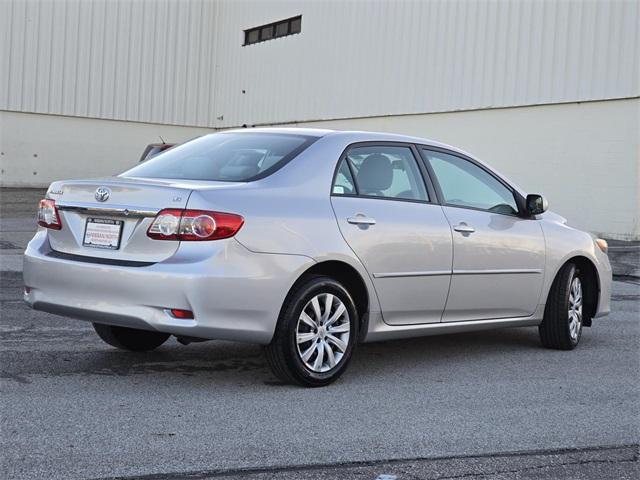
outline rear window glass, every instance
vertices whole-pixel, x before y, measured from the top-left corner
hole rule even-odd
[[[123,173],[124,177],[135,177],[244,182],[269,175],[300,153],[318,138],[304,135],[267,133],[242,133],[218,133],[204,136],[174,147]]]

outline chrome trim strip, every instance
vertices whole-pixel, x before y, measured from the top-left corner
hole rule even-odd
[[[539,274],[543,273],[541,269],[487,269],[485,270],[454,270],[453,273],[455,275],[484,275],[507,274]]]
[[[456,275],[485,275],[508,274],[542,274],[542,269],[488,269],[486,270],[468,270],[440,271],[428,271],[406,272],[373,273],[373,278],[395,278],[414,277],[431,276]]]
[[[148,217],[155,217],[160,210],[160,209],[137,208],[133,207],[131,208],[120,205],[111,205],[107,207],[98,206],[90,203],[67,203],[56,200],[56,206],[59,210],[66,211],[73,211],[86,214],[90,214],[125,217],[131,218]]]
[[[375,278],[391,278],[412,277],[431,276],[435,276],[450,275],[452,271],[446,270],[448,271],[429,271],[407,272],[401,272],[379,273],[374,273],[373,276]]]

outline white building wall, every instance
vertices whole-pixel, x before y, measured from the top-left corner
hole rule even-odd
[[[217,127],[411,113],[427,113],[640,96],[639,4],[636,0],[550,1],[528,0],[337,1],[177,0],[0,0],[0,110],[18,111],[169,124]],[[242,30],[302,13],[302,33],[244,47]]]
[[[0,186],[15,187],[47,187],[53,180],[116,175],[135,165],[139,160],[147,144],[160,142],[162,137],[166,142],[178,143],[212,132],[209,128],[154,124],[63,116],[0,111]]]

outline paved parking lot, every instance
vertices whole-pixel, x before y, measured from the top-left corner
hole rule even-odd
[[[623,252],[629,268],[614,284],[613,313],[585,331],[580,347],[571,353],[541,349],[534,327],[360,345],[348,373],[338,383],[322,389],[310,390],[280,384],[269,372],[259,347],[218,341],[182,346],[172,340],[153,353],[136,354],[117,351],[100,342],[89,324],[30,310],[22,303],[21,254],[34,229],[33,212],[41,191],[3,191],[0,221],[1,313],[0,325],[1,477],[13,479],[61,479],[131,477],[156,478],[341,478],[378,479],[485,478],[638,478],[639,405],[640,282],[636,277],[638,255],[633,244]]]

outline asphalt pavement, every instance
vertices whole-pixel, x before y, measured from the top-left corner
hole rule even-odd
[[[338,382],[326,388],[310,390],[281,384],[270,374],[259,346],[217,341],[183,346],[172,340],[154,352],[138,354],[118,351],[101,342],[87,323],[30,310],[22,301],[21,253],[33,232],[33,212],[41,191],[0,191],[0,478],[11,479],[142,478],[146,479],[269,478],[294,479],[422,479],[475,478],[501,479],[564,478],[639,478],[638,445],[640,434],[640,310],[640,285],[635,244],[620,244],[629,268],[614,281],[612,314],[585,330],[579,349],[569,352],[547,350],[540,347],[536,328],[520,328],[360,345],[347,373]]]

